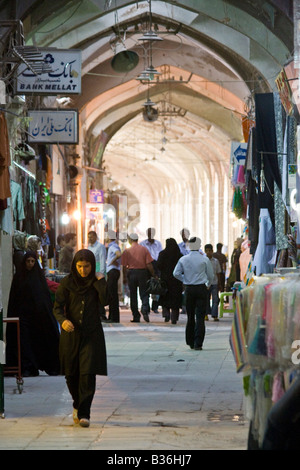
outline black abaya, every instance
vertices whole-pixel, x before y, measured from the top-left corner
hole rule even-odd
[[[50,294],[44,274],[38,263],[36,256],[34,252],[27,252],[22,261],[22,266],[19,272],[15,274],[11,286],[8,307],[8,317],[18,317],[20,321],[21,356],[22,372],[23,375],[37,375],[39,370],[44,371],[50,375],[57,375],[60,369],[59,360],[59,333],[58,324],[52,312],[53,306]],[[8,366],[17,366],[17,352],[16,325],[12,324],[8,324],[6,334],[6,362]],[[30,271],[26,269],[26,259],[30,257],[35,259],[35,265]]]

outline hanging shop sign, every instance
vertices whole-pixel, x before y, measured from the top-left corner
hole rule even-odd
[[[106,133],[102,130],[99,135],[96,141],[91,158],[91,167],[97,169],[101,168],[102,159],[106,144],[107,144],[108,140],[108,134]]]
[[[244,165],[246,160],[247,150],[247,143],[235,142],[234,140],[231,145],[231,162],[234,163],[234,162],[240,165]]]
[[[55,144],[59,143],[64,144],[78,144],[78,110],[62,110],[44,109],[39,111],[31,110],[28,111],[29,123],[29,133],[28,140],[32,143],[42,143]]]
[[[297,168],[297,164],[288,164],[288,187],[289,189],[293,189],[296,188],[296,182]]]
[[[291,115],[293,112],[293,99],[292,94],[287,77],[285,70],[286,69],[282,69],[280,73],[278,75],[275,80],[275,82],[277,86],[281,102],[287,114]]]
[[[103,204],[104,202],[104,191],[102,190],[90,190],[89,195],[89,202],[92,203],[98,203]]]
[[[44,62],[47,67],[47,71],[35,74],[29,69],[25,63],[20,64],[17,70],[17,76],[15,82],[15,94],[44,94],[49,95],[68,94],[77,94],[81,93],[81,51],[76,49],[65,50],[61,49],[49,48],[46,49],[42,48],[38,50],[42,53]]]

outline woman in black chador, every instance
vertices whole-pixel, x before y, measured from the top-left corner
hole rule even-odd
[[[100,305],[107,305],[106,282],[104,278],[97,279],[95,275],[95,255],[89,250],[82,249],[76,253],[72,262],[71,273],[62,280],[57,290],[54,307],[54,314],[61,326],[60,349],[61,372],[66,376],[66,382],[73,400],[73,418],[75,423],[85,427],[89,426],[91,404],[94,396],[96,383],[96,375],[107,375],[107,364],[105,340],[100,318]]]
[[[167,323],[171,319],[172,324],[176,324],[179,317],[179,310],[182,305],[182,283],[173,276],[173,271],[178,261],[182,255],[175,239],[170,238],[166,240],[166,248],[159,253],[157,262],[157,266],[161,274],[161,279],[165,281],[167,285],[167,294],[160,296],[159,303],[163,308],[163,315]]]
[[[39,370],[44,371],[49,375],[59,375],[59,328],[56,320],[53,314],[53,305],[43,270],[40,267],[35,253],[31,251],[27,251],[24,256],[21,263],[20,268],[13,278],[10,291],[8,307],[8,317],[19,317],[20,321],[21,360],[22,374],[25,377],[39,375]],[[6,362],[8,366],[17,366],[17,348],[16,325],[9,322],[7,326],[6,337]]]

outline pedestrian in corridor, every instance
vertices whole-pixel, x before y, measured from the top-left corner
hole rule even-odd
[[[132,322],[140,322],[140,314],[138,308],[138,300],[137,295],[138,289],[142,304],[141,308],[141,312],[145,321],[149,323],[149,314],[150,310],[149,299],[149,295],[147,292],[147,281],[149,278],[149,272],[154,278],[155,274],[152,262],[154,260],[146,247],[142,246],[138,243],[138,235],[132,232],[128,237],[130,248],[124,250],[121,259],[121,263],[123,267],[123,282],[124,284],[128,283],[130,294],[130,305],[133,317]]]
[[[104,306],[107,302],[106,282],[104,277],[97,280],[95,256],[90,250],[83,249],[76,253],[72,262],[71,273],[62,280],[56,293],[54,308],[54,313],[61,326],[60,349],[61,372],[66,376],[66,382],[73,400],[73,416],[74,422],[84,427],[88,427],[90,423],[90,412],[96,384],[96,375],[107,375],[107,363],[105,339],[100,318],[99,304]]]
[[[106,269],[107,275],[107,287],[109,295],[108,302],[109,300],[109,321],[112,322],[119,323],[120,319],[119,297],[118,290],[118,284],[120,276],[121,262],[121,251],[117,239],[117,233],[110,230],[108,233],[109,242],[108,246],[107,259],[107,265]]]
[[[190,253],[180,258],[173,272],[174,277],[181,281],[185,286],[187,318],[186,331],[186,343],[192,349],[201,351],[205,335],[205,319],[207,295],[207,289],[213,280],[214,275],[212,267],[208,258],[200,252],[201,240],[197,237],[192,237],[189,242]]]
[[[10,291],[8,307],[8,317],[19,317],[20,327],[21,357],[22,375],[27,377],[39,375],[39,370],[44,371],[49,375],[55,375],[59,374],[59,332],[58,325],[53,315],[53,306],[50,293],[44,273],[38,262],[36,253],[32,251],[28,251],[24,256],[20,267],[13,278]],[[6,361],[7,365],[12,367],[17,365],[17,346],[16,325],[12,323],[7,325],[6,336]]]
[[[148,228],[146,232],[147,234],[147,239],[143,240],[139,245],[146,247],[150,253],[150,254],[153,259],[152,263],[154,269],[155,275],[159,277],[160,273],[157,265],[157,261],[159,254],[162,250],[162,245],[160,241],[154,238],[156,232],[154,228]],[[151,308],[154,313],[158,313],[159,299],[159,295],[152,294],[152,304]]]
[[[166,239],[166,248],[160,252],[158,257],[157,264],[161,274],[161,279],[166,282],[167,288],[166,294],[160,296],[159,302],[163,309],[163,316],[166,323],[171,319],[171,324],[176,324],[179,317],[179,310],[182,305],[182,288],[183,290],[182,282],[177,279],[173,276],[173,271],[178,261],[182,256],[176,240],[173,238]]]
[[[106,249],[105,245],[99,242],[97,234],[95,231],[89,231],[88,236],[88,249],[93,252],[95,256],[96,268],[96,278],[100,278],[106,275]],[[106,313],[104,306],[100,305],[100,316],[102,321],[107,321]]]
[[[214,274],[214,278],[211,284],[208,288],[207,304],[206,311],[206,319],[208,319],[208,315],[211,315],[214,321],[218,321],[219,290],[219,285],[221,269],[218,259],[213,256],[213,248],[212,244],[205,244],[205,251],[206,255],[210,261],[213,269]],[[212,300],[212,305],[210,304]]]
[[[59,263],[58,268],[60,272],[65,273],[70,273],[73,259],[74,255],[74,248],[76,247],[77,241],[77,237],[75,233],[67,233],[65,236],[65,244],[61,250],[60,249],[59,258]]]

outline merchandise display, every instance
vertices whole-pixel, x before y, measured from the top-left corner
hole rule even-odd
[[[299,371],[300,355],[299,350],[300,340],[300,271],[295,267],[291,272],[285,274],[277,273],[255,277],[254,282],[237,293],[237,307],[230,337],[230,342],[236,363],[237,371],[243,373],[244,392],[246,401],[247,416],[251,422],[250,433],[251,441],[257,443],[259,449],[262,446],[266,429],[268,414],[272,408],[285,394],[299,377]]]

